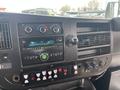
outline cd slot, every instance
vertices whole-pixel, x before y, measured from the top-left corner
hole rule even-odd
[[[108,47],[103,47],[91,49],[82,50],[78,50],[78,59],[84,58],[88,57],[102,55],[111,53],[110,52],[110,46],[106,46]]]

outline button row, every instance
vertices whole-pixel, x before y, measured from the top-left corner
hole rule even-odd
[[[60,52],[56,53],[51,53],[50,55],[51,57],[56,56],[62,56],[63,54],[63,52]]]
[[[24,77],[24,79],[28,79],[29,75],[27,74],[23,75]],[[47,73],[47,71],[42,71],[42,75],[45,76]],[[41,73],[36,73],[36,76],[39,77],[41,76]],[[56,68],[54,71],[53,69],[54,74],[58,74],[56,73],[58,72]],[[48,71],[48,75],[52,75],[52,71]]]
[[[33,60],[38,59],[38,56],[27,56],[23,58],[26,60]]]
[[[58,73],[57,69],[52,70],[54,71],[47,71],[49,72],[45,71],[40,72],[42,73],[30,74],[31,75],[27,74],[24,74],[23,76],[24,80],[24,84],[28,84],[30,80],[31,82],[31,80],[34,81],[39,81],[43,80],[44,81],[48,79],[54,79],[58,78],[57,71]]]
[[[28,76],[30,75],[26,74],[22,76],[25,78],[23,79],[28,79],[30,77]],[[45,76],[47,75],[47,72],[46,71],[42,71],[42,75]],[[36,77],[40,77],[41,75],[41,73],[36,73]],[[52,71],[48,71],[48,75],[51,76],[52,75]],[[54,70],[54,74],[57,74],[57,70]]]
[[[49,77],[43,76],[42,80],[40,77],[34,78],[33,76],[32,80],[35,81],[39,81],[43,80],[44,81],[48,79],[46,78],[50,79],[54,78],[54,79],[58,78],[58,75],[56,73],[53,77],[51,76],[47,76]],[[24,82],[24,84],[28,84],[31,80],[27,79],[25,79]],[[28,77],[23,77],[26,78]]]
[[[47,54],[42,54],[39,56],[35,55],[37,56],[26,56],[25,55],[24,60],[35,60],[39,59],[44,60],[48,60],[50,58],[48,57],[53,57],[62,56],[63,54],[63,52],[59,52],[57,53],[51,53],[50,56]]]

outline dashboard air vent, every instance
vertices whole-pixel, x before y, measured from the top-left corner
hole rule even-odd
[[[0,23],[0,50],[8,49],[12,48],[11,40],[10,29],[9,24],[7,23]]]
[[[110,29],[110,24],[108,23],[99,23],[101,22],[97,23],[91,22],[93,23],[89,22],[80,22],[78,23],[77,24],[77,31],[78,33],[85,32],[96,32],[105,31],[109,31]]]

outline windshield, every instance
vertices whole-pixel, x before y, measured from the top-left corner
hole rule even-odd
[[[29,14],[40,15],[44,15],[57,16],[74,17],[80,17],[97,18],[110,18],[119,16],[119,0],[0,0],[0,12],[4,12],[21,13]]]

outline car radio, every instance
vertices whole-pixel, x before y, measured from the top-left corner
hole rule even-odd
[[[42,37],[26,38],[28,39],[24,38],[20,39],[21,50],[21,54],[23,65],[30,65],[43,63],[47,62],[46,63],[52,62],[55,61],[53,62],[58,62],[62,60],[63,60],[64,56],[64,41],[62,36],[56,36],[52,37]]]
[[[91,19],[93,20],[87,19],[73,18],[57,17],[43,16],[29,15],[21,14],[1,13],[0,16],[0,82],[0,87],[4,89],[13,90],[18,90],[18,88],[21,90],[34,88],[35,87],[42,87],[54,84],[78,79],[87,78],[99,75],[105,72],[109,66],[111,62],[111,31],[110,20],[101,20]]]
[[[64,41],[62,25],[61,23],[44,23],[36,24],[38,23],[34,24],[36,23],[31,24],[25,23],[27,24],[23,23],[25,24],[19,24],[19,30],[18,35],[19,33],[20,48],[21,52],[22,64],[23,66],[30,65],[38,64],[43,63],[58,62],[63,60],[64,56]],[[52,35],[57,35],[55,36],[50,36]],[[26,37],[23,36],[27,35],[26,36]],[[38,37],[37,35],[38,33]]]

